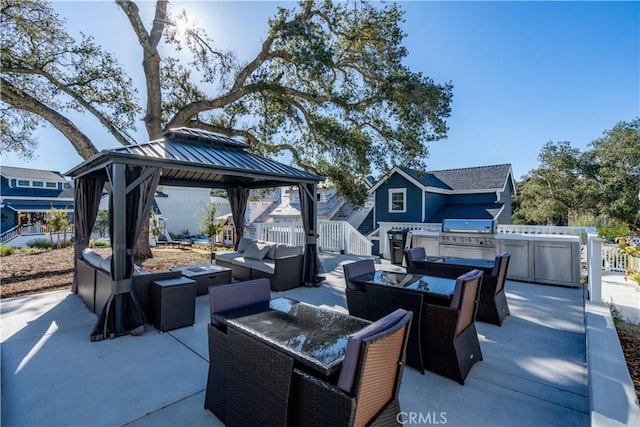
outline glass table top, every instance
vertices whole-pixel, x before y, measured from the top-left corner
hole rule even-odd
[[[414,260],[412,262],[417,264],[424,263],[429,263],[460,266],[479,268],[486,269],[492,269],[495,264],[495,260],[490,260],[470,258],[450,257],[443,257],[427,256],[426,258]]]
[[[376,270],[375,272],[353,277],[350,280],[354,282],[363,284],[384,285],[405,288],[436,295],[448,297],[453,294],[455,286],[455,279],[415,274],[410,274],[380,270]]]
[[[343,360],[349,335],[367,326],[370,322],[332,310],[281,297],[273,299],[269,303],[270,310],[259,313],[241,317],[223,319],[228,326],[235,327],[251,335],[267,342],[294,356],[296,360],[328,376],[339,369]],[[224,317],[225,313],[219,315]]]

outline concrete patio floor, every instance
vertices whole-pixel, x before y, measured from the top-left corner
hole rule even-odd
[[[142,337],[127,336],[95,343],[90,342],[89,335],[96,319],[77,296],[65,290],[3,300],[0,308],[1,332],[1,422],[3,426],[201,426],[222,425],[216,417],[203,407],[208,365],[206,324],[209,320],[208,296],[198,297],[196,301],[196,325],[161,334],[148,325]],[[405,368],[399,401],[406,420],[414,420],[413,424],[447,424],[453,426],[589,426],[589,405],[585,341],[583,290],[508,281],[506,287],[511,314],[500,327],[476,322],[484,359],[473,367],[464,386],[428,371],[423,375],[411,368]],[[320,254],[328,278],[320,288],[299,288],[277,294],[346,312],[342,264],[360,258],[356,257]],[[379,268],[398,268],[383,260]]]

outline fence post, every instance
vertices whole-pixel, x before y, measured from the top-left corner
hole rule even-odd
[[[604,239],[594,236],[589,236],[588,239],[588,282],[589,300],[594,301],[599,303],[602,302],[602,245]]]

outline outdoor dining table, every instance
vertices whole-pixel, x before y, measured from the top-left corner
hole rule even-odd
[[[427,256],[425,258],[419,259],[412,259],[412,263],[424,270],[424,273],[430,276],[435,276],[451,278],[456,278],[465,273],[471,270],[476,269],[483,271],[484,275],[490,275],[495,265],[495,260],[478,259],[474,258]]]
[[[351,281],[364,285],[367,311],[369,319],[377,319],[399,308],[414,312],[414,320],[411,325],[407,346],[407,364],[423,373],[425,365],[424,353],[422,345],[422,335],[423,316],[425,304],[431,304],[449,306],[454,292],[456,279],[380,270],[368,273],[350,278]]]
[[[340,372],[349,335],[369,325],[369,321],[328,309],[281,297],[272,299],[269,303],[269,310],[247,315],[238,315],[243,309],[211,314],[212,319],[226,326],[229,339],[228,354],[229,361],[227,410],[225,424],[243,424],[251,421],[286,425],[287,414],[291,411],[289,397],[293,395],[293,367],[304,370],[324,379]]]

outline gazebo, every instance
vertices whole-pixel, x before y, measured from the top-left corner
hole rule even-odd
[[[128,334],[137,335],[143,332],[144,317],[131,289],[134,262],[133,249],[148,218],[157,185],[221,188],[226,188],[236,229],[236,246],[243,233],[244,215],[250,189],[292,185],[299,186],[303,226],[306,234],[303,279],[305,286],[317,286],[319,266],[316,241],[317,219],[316,193],[318,184],[323,178],[291,166],[248,152],[246,144],[214,133],[188,128],[176,128],[167,131],[157,140],[102,151],[64,174],[75,180],[75,260],[80,259],[83,251],[88,245],[91,232],[97,216],[100,199],[105,183],[109,183],[110,198],[109,209],[110,239],[112,247],[110,296],[91,334],[92,341]],[[77,292],[77,278],[74,273],[73,292]]]

